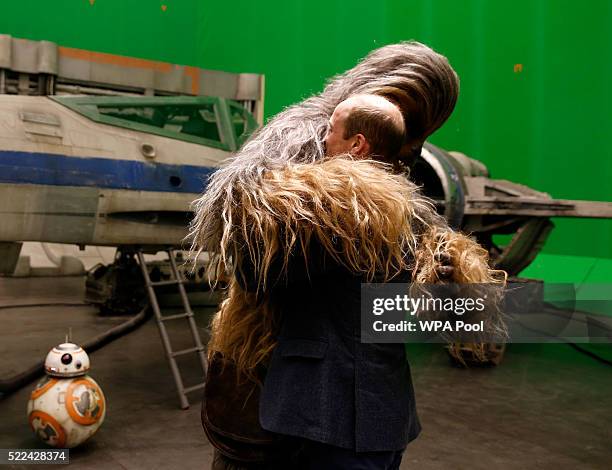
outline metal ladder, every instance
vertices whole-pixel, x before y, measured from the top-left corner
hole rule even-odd
[[[171,249],[164,250],[168,255],[173,279],[151,282],[142,249],[137,249],[137,255],[145,282],[150,304],[154,312],[164,349],[177,389],[181,409],[189,409],[189,403],[186,394],[204,388],[204,381],[189,387],[185,387],[176,359],[177,357],[193,353],[197,353],[205,377],[207,370],[207,363],[204,349],[184,286],[184,282],[177,268],[175,257],[175,251]],[[195,347],[173,351],[169,336],[164,322],[187,318]],[[183,313],[168,315],[162,315],[156,293],[155,286],[177,285],[184,309]]]

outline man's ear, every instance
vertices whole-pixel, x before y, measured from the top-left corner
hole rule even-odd
[[[361,157],[367,157],[370,153],[370,147],[369,143],[363,134],[357,134],[353,137],[353,141],[351,145],[350,154],[354,156]]]

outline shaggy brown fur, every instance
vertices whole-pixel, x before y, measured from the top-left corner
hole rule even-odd
[[[236,191],[258,185],[266,171],[284,166],[288,163],[304,163],[318,161],[324,157],[324,138],[328,129],[329,119],[336,106],[351,95],[361,93],[378,93],[390,99],[399,105],[405,120],[408,144],[413,152],[420,152],[420,144],[446,120],[453,110],[458,96],[459,84],[457,76],[445,57],[417,41],[386,46],[373,51],[355,67],[331,80],[322,93],[284,110],[253,135],[227,164],[213,174],[207,183],[206,192],[194,202],[196,215],[191,227],[190,234],[195,252],[208,251],[217,251],[227,228],[237,196]]]
[[[233,210],[228,232],[217,255],[211,259],[211,269],[218,273],[239,271],[243,263],[242,256],[249,256],[247,262],[254,267],[260,295],[242,290],[232,274],[228,298],[223,303],[213,322],[213,336],[210,348],[234,359],[242,371],[248,374],[267,358],[275,345],[276,307],[269,295],[269,270],[275,258],[283,259],[280,276],[284,277],[290,254],[307,258],[309,241],[313,238],[320,242],[328,254],[353,273],[361,274],[366,281],[386,282],[404,270],[413,270],[413,281],[420,283],[433,283],[437,281],[437,254],[443,252],[450,255],[450,263],[455,269],[454,282],[499,282],[501,277],[487,266],[487,251],[470,239],[449,229],[435,212],[431,203],[420,195],[418,188],[401,175],[393,174],[387,165],[371,160],[354,161],[346,155],[311,164],[295,164],[267,172],[258,186],[241,191]],[[490,315],[485,318],[489,331],[503,331],[500,317]]]
[[[334,79],[322,93],[284,111],[253,136],[230,162],[213,175],[203,196],[195,201],[196,216],[191,227],[193,253],[209,252],[212,258],[209,266],[211,279],[230,278],[228,294],[213,322],[213,336],[209,347],[234,360],[239,371],[254,379],[257,365],[265,362],[274,347],[277,311],[265,285],[271,262],[281,257],[285,269],[291,252],[306,257],[309,240],[314,236],[325,248],[327,253],[354,273],[362,274],[366,280],[390,280],[402,269],[412,269],[414,282],[425,283],[436,282],[440,253],[447,252],[450,256],[456,282],[503,282],[503,273],[491,270],[487,263],[487,252],[471,239],[451,230],[430,204],[404,176],[393,174],[390,167],[373,161],[353,161],[346,157],[323,159],[323,140],[331,113],[337,104],[353,93],[378,92],[393,99],[400,105],[407,124],[408,142],[419,147],[426,137],[444,122],[454,107],[458,90],[457,77],[444,57],[416,42],[383,47],[373,52],[354,68]],[[260,283],[260,295],[243,291],[236,281],[236,270],[240,269],[242,253],[247,253]],[[486,319],[490,331],[503,330],[503,323],[497,314]]]

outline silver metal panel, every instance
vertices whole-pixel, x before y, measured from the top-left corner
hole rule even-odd
[[[3,62],[10,64],[3,66],[18,72],[36,74],[40,73],[53,74],[57,74],[57,55],[58,57],[57,45],[48,41],[34,41],[9,37],[11,48],[10,57],[8,61],[6,59],[5,45],[3,45],[3,52],[5,56]]]
[[[39,73],[44,73],[56,75],[58,70],[58,49],[56,44],[52,42],[48,41],[39,41],[39,46],[38,69]]]
[[[226,72],[206,70],[200,74],[200,93],[204,95],[217,96],[225,98],[234,99],[238,89],[238,75]]]
[[[57,74],[57,66],[58,50],[56,44],[48,41],[34,41],[23,39],[13,38],[8,35],[0,35],[0,68],[10,69],[17,72],[37,74],[39,73],[52,74]]]
[[[575,200],[553,200],[549,194],[537,191],[524,185],[519,184],[504,180],[494,180],[483,177],[466,177],[465,181],[468,195],[466,202],[465,214],[486,215],[505,215],[543,217],[573,217],[596,218],[612,218],[612,202],[583,201]]]
[[[174,67],[169,71],[164,73],[156,72],[154,75],[154,89],[161,90],[171,93],[183,94],[190,93],[192,86],[191,81],[191,77],[187,77],[184,72],[184,67]]]
[[[43,140],[40,142],[45,142],[56,145],[62,145],[62,139],[63,134],[60,128],[48,125],[33,123],[24,122],[24,131],[28,134],[32,134],[40,136],[45,136],[52,137],[52,140]],[[27,135],[28,138],[31,139],[31,135]],[[37,138],[33,140],[39,141]]]
[[[108,246],[142,244],[143,245],[171,245],[178,246],[187,235],[187,227],[175,225],[160,225],[150,224],[114,219],[107,217],[102,217],[96,225],[96,232],[90,244]]]
[[[262,84],[261,75],[257,74],[252,74],[244,73],[239,75],[238,88],[234,99],[241,100],[260,100],[262,97]]]
[[[45,113],[40,113],[25,111],[20,112],[20,117],[24,122],[28,122],[56,126],[60,127],[61,123],[59,119],[56,115]]]
[[[141,88],[154,88],[155,81],[154,78],[154,71],[149,69],[128,68],[112,64],[91,63],[89,81],[98,83],[113,84]]]
[[[172,94],[185,95],[207,95],[250,102],[249,107],[255,114],[257,121],[261,124],[263,120],[264,75],[249,73],[240,74],[172,64],[163,62],[62,47],[48,41],[36,41],[14,38],[8,35],[0,35],[0,68],[20,73],[19,82],[6,83],[0,69],[0,92],[16,94],[39,94],[40,91],[30,89],[31,81],[37,82],[40,78],[28,76],[44,73],[51,76],[45,84],[43,93],[76,94],[120,94],[133,93],[137,95]]]
[[[87,81],[91,75],[91,63],[83,60],[66,57],[62,57],[58,63],[58,75],[59,77],[77,81]]]
[[[38,46],[35,42],[27,40],[13,38],[12,43],[12,50],[11,59],[12,57],[11,69],[18,72],[31,73],[38,73],[37,64],[38,66]]]
[[[178,245],[187,235],[187,225],[170,225],[145,223],[113,218],[112,214],[130,211],[175,211],[179,212],[188,211],[190,204],[197,195],[186,193],[169,193],[117,190],[101,190],[99,199],[98,212],[98,217],[93,237],[92,244],[101,245],[136,244],[165,245]]]
[[[0,241],[42,241],[66,243],[88,243],[92,240],[95,226],[98,200],[98,189],[73,187],[30,185],[0,184],[0,237]]]
[[[5,68],[10,69],[12,62],[12,41],[11,36],[2,34],[0,34],[0,68]]]

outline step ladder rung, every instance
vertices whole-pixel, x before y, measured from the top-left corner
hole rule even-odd
[[[186,318],[193,315],[192,314],[187,312],[186,312],[182,313],[169,315],[162,315],[160,318],[161,321],[166,321],[178,319],[182,318]]]
[[[152,281],[146,264],[145,255],[141,247],[136,252],[145,283],[150,305],[155,315],[165,354],[169,364],[179,398],[181,409],[188,409],[189,403],[186,394],[204,387],[204,383],[197,384],[186,388],[183,385],[183,379],[177,362],[174,358],[187,354],[196,353],[205,376],[207,372],[207,362],[205,354],[206,348],[202,343],[200,335],[188,297],[184,286],[185,282],[177,266],[175,251],[171,248],[164,250],[167,254],[172,274],[172,279]],[[172,346],[165,322],[181,318],[188,318],[186,324],[193,340],[194,347],[176,351],[172,351]],[[155,287],[175,285],[184,308],[184,312],[170,315],[163,315],[157,298]]]
[[[184,393],[188,393],[204,388],[205,384],[205,382],[202,382],[202,383],[191,386],[184,389]]]
[[[155,286],[176,285],[181,283],[181,281],[177,281],[176,279],[171,279],[173,280],[154,281],[151,281],[151,285],[154,286]]]
[[[195,347],[189,348],[173,352],[172,351],[172,356],[175,357],[187,354],[202,351],[205,349],[202,347],[197,346]]]

